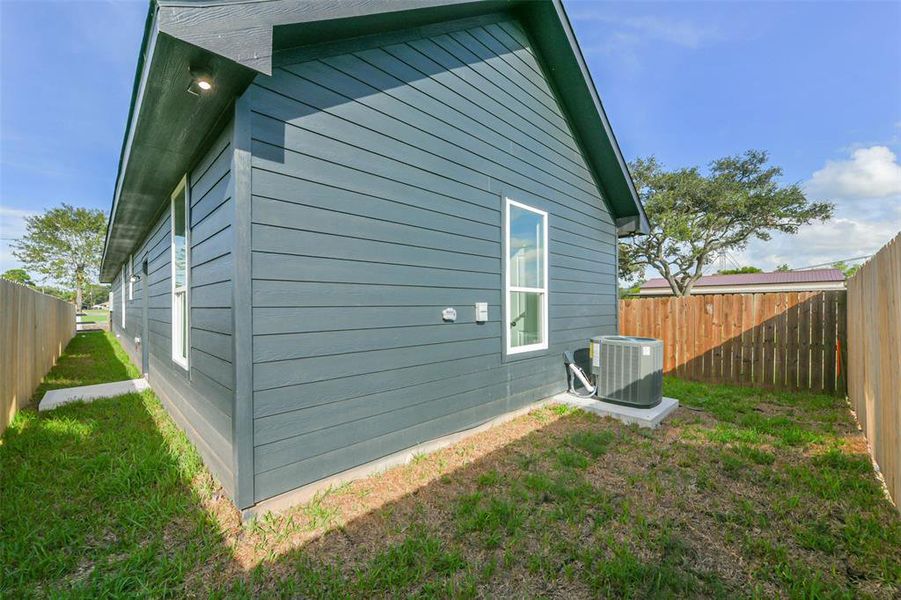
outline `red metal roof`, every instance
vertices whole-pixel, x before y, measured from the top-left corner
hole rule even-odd
[[[695,283],[695,287],[714,286],[734,286],[796,283],[829,282],[845,281],[844,275],[839,269],[821,269],[798,271],[703,276]],[[668,288],[669,284],[662,278],[654,278],[641,285],[642,289]]]

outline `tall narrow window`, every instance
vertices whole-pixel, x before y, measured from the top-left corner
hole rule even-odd
[[[134,298],[134,259],[133,255],[130,255],[128,263],[128,298],[131,302]]]
[[[188,191],[183,179],[171,199],[171,237],[172,323],[172,360],[184,368],[188,368],[189,301],[188,296],[188,237],[189,231],[187,226],[188,206]]]
[[[123,268],[121,274],[122,272],[121,293],[121,326],[124,330],[126,327],[126,284],[125,279],[127,274],[125,268]]]
[[[505,274],[506,284],[505,294],[506,316],[508,323],[506,347],[508,354],[512,354],[544,349],[548,348],[548,277],[547,273],[548,257],[548,232],[547,213],[506,198],[505,214]]]

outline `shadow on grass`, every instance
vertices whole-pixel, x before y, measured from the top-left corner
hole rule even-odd
[[[821,397],[805,396],[793,404],[774,396],[731,393],[741,410],[726,412],[730,388],[669,383],[669,390],[691,395],[695,410],[681,409],[663,429],[651,433],[562,408],[543,409],[378,476],[342,486],[280,516],[266,516],[245,527],[202,466],[199,457],[150,392],[18,417],[0,450],[0,480],[4,494],[2,509],[3,595],[294,597],[599,597],[730,597],[736,595],[868,595],[891,598],[901,568],[901,529],[894,510],[882,497],[865,454],[841,441],[855,432],[847,418],[795,422],[800,429],[823,437],[775,450],[780,430],[764,431],[741,419],[752,411],[838,410]],[[727,426],[732,436],[716,433]]]
[[[20,412],[5,434],[0,453],[0,485],[3,495],[0,511],[3,570],[0,596],[12,598],[48,595],[77,595],[88,597],[158,596],[182,587],[184,574],[200,560],[227,559],[228,553],[216,521],[202,506],[201,495],[214,487],[195,450],[167,416],[152,392],[65,406],[48,413]]]
[[[863,447],[845,439],[857,435],[844,407],[828,396],[748,394],[744,389],[670,382],[669,389],[695,395],[695,404],[704,404],[709,395],[732,396],[743,407],[730,416],[712,402],[701,414],[682,408],[662,430],[650,432],[561,407],[536,413],[382,475],[337,489],[283,516],[260,520],[252,532],[255,545],[268,548],[246,579],[226,588],[227,594],[343,597],[423,596],[430,597],[717,597],[758,596],[839,597],[858,595],[891,598],[901,583],[901,520],[883,496]],[[746,417],[754,408],[784,410],[800,436],[786,439],[781,419],[768,430]],[[739,433],[737,439],[717,439],[711,434],[724,425]],[[823,412],[807,424],[803,413]],[[824,417],[831,410],[839,419]]]
[[[56,364],[47,374],[32,396],[31,401],[35,405],[48,390],[121,381],[140,377],[138,370],[132,363],[112,333],[105,331],[89,331],[77,333],[70,342]]]

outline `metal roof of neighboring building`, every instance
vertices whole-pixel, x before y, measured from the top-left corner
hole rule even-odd
[[[844,281],[844,275],[839,269],[816,269],[800,271],[757,273],[703,276],[695,283],[694,287],[717,286],[733,286],[799,283],[832,282]],[[642,285],[641,289],[669,288],[667,281],[662,278],[654,278]]]

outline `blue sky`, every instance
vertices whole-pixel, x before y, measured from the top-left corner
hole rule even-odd
[[[705,165],[714,158],[752,148],[769,150],[773,162],[785,168],[784,181],[802,183],[812,198],[834,200],[838,208],[834,220],[767,243],[756,242],[728,260],[770,268],[784,262],[799,267],[874,252],[901,227],[901,2],[776,2],[610,2],[566,1],[566,7],[626,159],[655,154],[667,167]],[[7,242],[22,233],[22,217],[63,202],[109,210],[146,9],[145,1],[0,1],[0,239],[0,270],[16,266]]]

